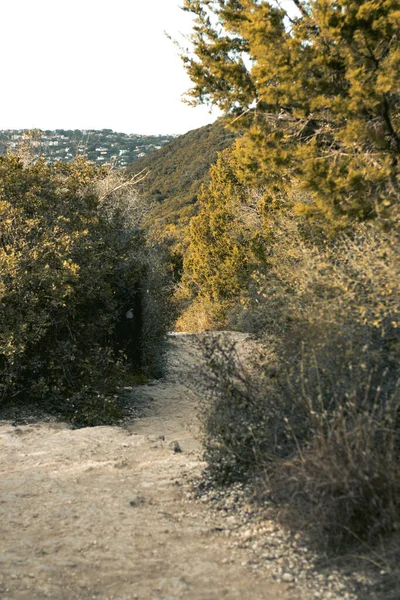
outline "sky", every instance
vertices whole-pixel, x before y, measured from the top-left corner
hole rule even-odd
[[[0,129],[98,129],[109,128],[119,132],[146,134],[180,134],[212,122],[216,117],[216,113],[211,115],[206,107],[190,107],[182,103],[181,97],[191,86],[176,47],[165,35],[165,31],[175,39],[191,31],[191,17],[180,9],[178,0],[0,0],[0,19],[2,30],[0,38],[0,54],[3,58],[1,70]]]

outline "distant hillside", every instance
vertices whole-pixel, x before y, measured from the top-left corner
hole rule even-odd
[[[208,173],[210,165],[216,161],[218,153],[233,143],[234,138],[233,134],[225,129],[219,121],[212,124],[189,132],[176,138],[152,155],[140,159],[127,171],[134,173],[147,168],[150,172],[139,188],[142,195],[156,204],[149,217],[150,226],[157,234],[177,240],[181,239],[182,232],[196,211],[196,204],[198,193],[202,184],[207,182],[209,178]]]
[[[175,137],[171,135],[151,135],[153,136],[120,133],[114,132],[110,129],[96,130],[68,130],[58,129],[54,131],[48,130],[35,130],[31,132],[24,130],[0,130],[0,154],[5,154],[8,149],[15,150],[21,143],[25,143],[29,137],[31,146],[38,155],[43,155],[48,163],[52,163],[59,160],[67,162],[80,155],[84,155],[90,160],[100,165],[110,163],[117,167],[126,167],[141,158],[161,148]]]

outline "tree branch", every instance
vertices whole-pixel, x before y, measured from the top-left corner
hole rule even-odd
[[[140,172],[134,175],[133,178],[118,185],[112,189],[106,192],[99,198],[100,202],[104,200],[104,199],[112,194],[122,188],[136,185],[145,179],[150,173],[149,169],[145,168]]]
[[[309,16],[304,6],[301,1],[302,0],[292,0],[295,5],[302,15],[303,17],[307,17]]]

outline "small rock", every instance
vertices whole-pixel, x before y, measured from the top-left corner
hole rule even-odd
[[[282,576],[282,581],[288,583],[294,582],[293,581],[294,577],[293,576],[291,573],[285,572]]]
[[[114,467],[117,469],[122,469],[128,466],[129,464],[127,460],[125,459],[123,459],[116,462],[115,461]]]
[[[241,538],[245,540],[250,540],[253,536],[253,534],[251,530],[246,530],[241,534]]]
[[[171,443],[170,441],[169,448],[172,450],[176,453],[181,453],[182,451],[182,450],[178,441],[172,441]]]
[[[145,502],[145,498],[142,496],[137,496],[137,497],[129,502],[130,506],[133,507],[137,507],[144,504]]]

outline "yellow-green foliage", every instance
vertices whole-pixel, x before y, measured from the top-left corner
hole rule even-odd
[[[202,185],[209,183],[209,168],[216,161],[218,152],[223,150],[234,142],[234,135],[218,121],[210,125],[189,132],[176,138],[158,151],[140,159],[128,171],[136,173],[140,170],[147,169],[148,173],[138,187],[140,193],[151,205],[146,222],[152,236],[158,240],[162,239],[174,246],[181,246],[190,218],[196,214],[198,207],[198,196]]]
[[[268,184],[267,197],[271,202],[294,180],[299,180],[303,188],[310,192],[312,202],[299,206],[299,211],[314,217],[323,214],[336,228],[356,219],[386,218],[398,203],[400,138],[399,86],[400,76],[400,14],[397,0],[321,0],[293,2],[291,12],[264,0],[185,0],[185,9],[196,16],[196,24],[192,35],[193,53],[183,58],[194,85],[188,96],[196,103],[208,102],[217,105],[228,115],[227,120],[245,134],[238,142],[249,180]]]
[[[399,383],[400,334],[399,167],[400,143],[400,13],[397,0],[294,0],[292,4],[262,0],[185,0],[185,9],[195,15],[192,54],[183,57],[194,86],[189,95],[194,103],[206,102],[219,106],[226,113],[226,121],[242,133],[233,152],[223,155],[212,170],[211,185],[203,192],[201,213],[191,221],[189,250],[184,262],[183,284],[195,300],[183,316],[194,322],[198,306],[202,322],[264,334],[268,352],[250,364],[213,340],[206,350],[210,372],[207,376],[212,400],[206,410],[205,450],[212,475],[222,483],[236,478],[268,477],[268,489],[326,543],[341,549],[342,543],[375,538],[400,526],[400,406]]]
[[[247,194],[247,188],[241,183],[236,174],[237,166],[235,156],[228,150],[220,154],[217,163],[210,169],[211,181],[209,186],[203,189],[200,195],[200,212],[190,223],[188,238],[188,249],[184,256],[184,266],[180,295],[197,300],[186,316],[197,312],[208,312],[209,325],[220,326],[225,325],[227,312],[237,301],[242,290],[247,286],[255,261],[256,252],[260,245],[261,232],[258,221],[254,223],[252,217],[251,195]],[[184,314],[178,326],[183,327],[187,320]],[[199,319],[199,324],[208,320]]]
[[[41,161],[34,164],[24,164],[18,157],[0,157],[0,399],[7,400],[45,401],[73,412],[73,406],[81,394],[104,390],[118,367],[122,365],[115,328],[121,317],[121,307],[134,296],[134,288],[144,271],[142,252],[143,244],[135,215],[106,184],[108,173],[80,159],[68,164],[58,163],[50,166]]]
[[[371,225],[360,224],[350,233],[342,234],[333,239],[316,235],[312,228],[298,217],[287,215],[277,215],[270,219],[270,239],[273,250],[265,263],[253,271],[251,284],[242,294],[241,312],[256,310],[259,318],[264,320],[265,327],[282,327],[288,320],[291,328],[294,322],[302,323],[312,329],[313,324],[317,323],[328,338],[330,327],[339,332],[345,322],[352,322],[354,326],[375,328],[377,332],[400,328],[400,273],[399,234],[395,229],[386,234]],[[277,308],[283,317],[276,321]],[[268,320],[269,313],[273,317]]]

